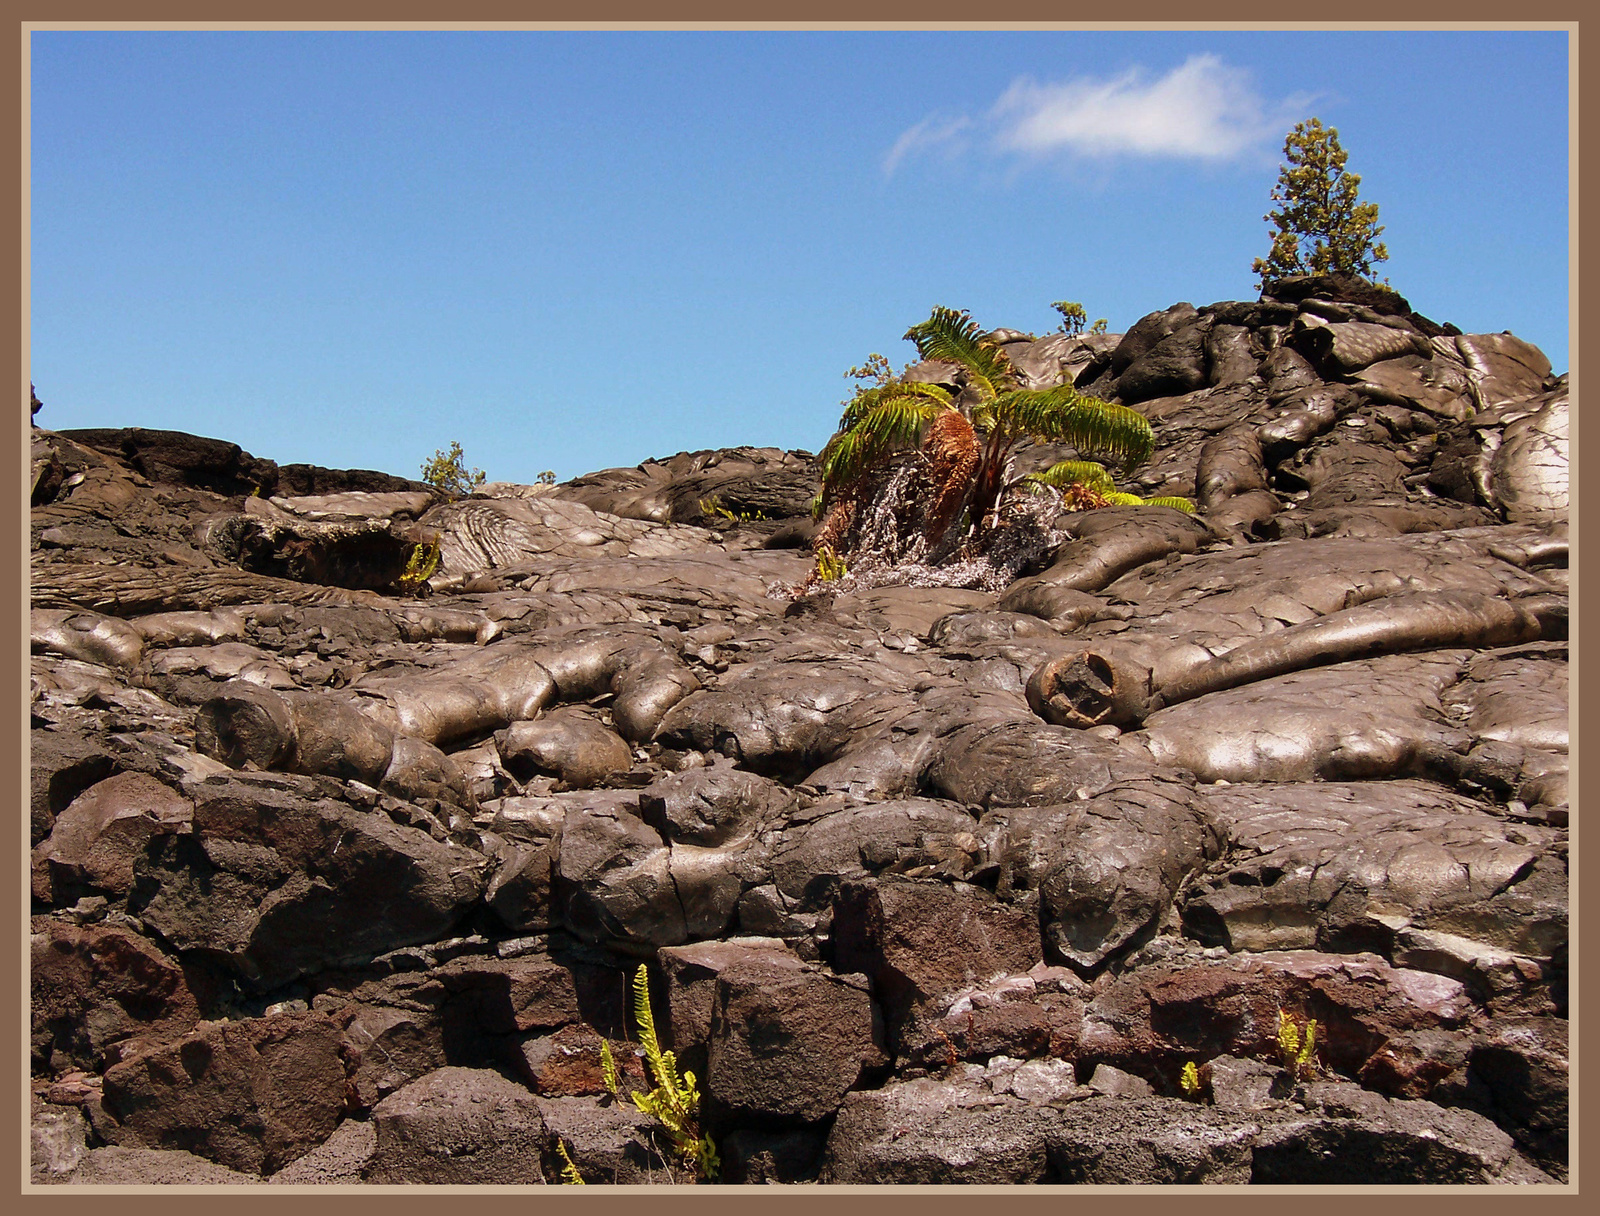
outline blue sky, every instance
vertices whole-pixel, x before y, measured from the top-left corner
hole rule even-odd
[[[1568,52],[1565,32],[910,31],[104,32],[35,31],[31,51],[31,366],[48,428],[145,425],[225,438],[269,459],[417,475],[420,463],[453,440],[493,479],[530,482],[545,468],[562,478],[689,450],[747,444],[818,450],[837,422],[848,369],[876,350],[899,367],[915,354],[900,335],[937,305],[969,309],[982,324],[1045,332],[1057,326],[1052,300],[1075,299],[1117,331],[1172,303],[1256,298],[1251,262],[1271,245],[1266,215],[1287,129],[1313,114],[1338,130],[1365,200],[1378,203],[1391,260],[1377,268],[1421,313],[1471,332],[1510,330],[1568,368]]]

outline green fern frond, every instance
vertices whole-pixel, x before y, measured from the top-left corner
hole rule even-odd
[[[1154,496],[1143,500],[1143,505],[1162,506],[1178,510],[1188,514],[1196,514],[1196,507],[1193,501],[1187,498],[1179,496]]]
[[[687,1151],[706,1178],[716,1180],[720,1171],[720,1158],[710,1135],[704,1134],[690,1144]]]
[[[917,382],[891,381],[884,384],[861,389],[846,406],[839,425],[840,430],[852,429],[865,417],[887,401],[902,398],[920,399],[936,405],[948,406],[952,404],[951,394],[941,386]]]
[[[1144,498],[1133,494],[1118,492],[1109,492],[1104,495],[1109,505],[1118,506],[1160,506],[1179,510],[1189,514],[1194,514],[1196,509],[1193,503],[1186,498],[1171,496],[1163,496]]]
[[[980,328],[967,313],[935,306],[929,319],[911,327],[903,337],[914,343],[923,359],[957,363],[966,369],[969,381],[986,400],[1016,387],[1016,373],[1004,351],[999,347],[983,339]]]
[[[1099,462],[1083,460],[1064,460],[1041,471],[1024,476],[1020,482],[1026,486],[1050,487],[1061,489],[1073,484],[1081,484],[1102,494],[1109,495],[1114,493],[1114,482],[1109,474]]]
[[[649,999],[647,966],[641,963],[635,975],[633,989],[634,1000],[633,1011],[641,1045],[644,1049],[646,1060],[659,1083],[663,1082],[664,1054],[660,1048],[653,1021],[653,1015]]]
[[[1032,436],[1046,441],[1070,444],[1084,454],[1101,454],[1122,460],[1130,468],[1147,458],[1154,449],[1154,435],[1148,421],[1134,409],[1082,395],[1068,385],[1044,390],[1019,390],[1005,394],[994,402],[995,425],[1003,429],[1007,437]]]
[[[657,1119],[667,1131],[677,1151],[693,1163],[703,1176],[714,1179],[719,1167],[718,1157],[709,1134],[701,1134],[696,1123],[700,1101],[700,1095],[694,1073],[686,1070],[680,1076],[674,1051],[660,1049],[649,998],[647,965],[641,963],[635,974],[633,984],[633,1010],[640,1043],[655,1087],[648,1093],[633,1093],[630,1100],[641,1111]]]
[[[920,395],[893,394],[882,397],[876,407],[860,416],[850,428],[835,435],[819,454],[819,464],[824,484],[830,486],[843,485],[855,480],[893,451],[916,446],[926,425],[947,407]]]
[[[618,1094],[620,1082],[615,1059],[608,1042],[602,1038],[600,1050],[601,1054],[602,1081],[607,1091],[614,1096]]]

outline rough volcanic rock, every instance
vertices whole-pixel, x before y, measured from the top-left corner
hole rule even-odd
[[[1048,1137],[1061,1115],[1051,1106],[992,1091],[983,1069],[971,1065],[959,1081],[941,1082],[926,1078],[894,1083],[847,1096],[825,1145],[820,1180],[829,1184],[964,1185],[1012,1185],[1053,1181],[1049,1171]]]
[[[1467,1104],[1477,1106],[1513,1136],[1517,1143],[1542,1166],[1564,1180],[1569,1168],[1570,1067],[1567,1020],[1560,1018],[1507,1018],[1473,1044],[1467,1063]]]
[[[256,1174],[232,1169],[182,1149],[154,1149],[109,1145],[91,1149],[65,1177],[47,1179],[75,1185],[110,1187],[260,1185],[263,1180]]]
[[[376,1133],[371,1121],[347,1119],[319,1146],[290,1164],[267,1179],[268,1184],[292,1186],[358,1185],[363,1181],[362,1174],[376,1148]]]
[[[34,887],[47,892],[46,901],[65,903],[64,893],[82,888],[122,896],[133,886],[135,862],[151,837],[189,829],[193,804],[159,781],[142,773],[126,773],[109,777],[86,790],[56,817],[48,839],[33,850]]]
[[[444,1037],[439,1023],[415,1011],[390,1007],[352,1005],[338,1011],[335,1018],[342,1030],[340,1048],[347,1070],[346,1105],[357,1110],[370,1110],[391,1093],[423,1075],[446,1064]]]
[[[475,1184],[544,1184],[548,1133],[539,1100],[528,1090],[489,1070],[448,1067],[432,1071],[384,1100],[371,1114],[375,1138],[373,1153],[363,1169],[363,1182],[382,1184],[470,1185]]]
[[[32,924],[30,968],[32,988],[32,1046],[35,1059],[61,1070],[71,1066],[102,1070],[116,1044],[135,1037],[158,1039],[185,1032],[200,1020],[200,1000],[206,993],[196,994],[184,968],[131,928],[93,924],[77,925],[51,917],[35,917]]]
[[[663,1143],[665,1135],[657,1121],[626,1102],[606,1103],[583,1097],[565,1096],[540,1099],[537,1104],[550,1138],[546,1158],[557,1168],[565,1164],[554,1146],[558,1139],[586,1184],[615,1185],[648,1185],[676,1181],[683,1172]]]
[[[232,778],[205,785],[195,807],[192,833],[157,836],[147,850],[129,901],[138,916],[180,950],[197,951],[221,964],[257,990],[268,990],[330,963],[367,956],[445,936],[482,894],[487,860],[471,850],[435,840],[427,831],[394,822],[381,813],[306,795],[289,786]]]
[[[816,458],[764,447],[685,453],[552,486],[489,485],[455,502],[403,477],[272,463],[222,440],[135,429],[31,434],[30,872],[34,1177],[72,1183],[482,1184],[560,1182],[565,1150],[589,1184],[693,1181],[663,1127],[627,1099],[649,1087],[630,985],[643,963],[662,1039],[696,1080],[726,1182],[1509,1184],[1569,1176],[1570,387],[1538,350],[1508,334],[1466,334],[1418,315],[1391,289],[1339,275],[1277,281],[1261,299],[1162,309],[1118,335],[994,333],[1028,388],[1070,383],[1144,414],[1157,446],[1118,488],[1193,497],[1198,508],[1046,509],[1005,579],[856,562],[841,587],[815,577]],[[959,367],[930,360],[905,375],[977,400]],[[1309,1059],[1286,1066],[1279,1019],[1317,1027]],[[1017,448],[1013,476],[1079,455],[1061,444]]]
[[[893,1036],[913,1010],[939,999],[983,984],[1003,974],[1026,972],[1041,961],[1042,948],[1036,912],[1028,905],[1014,906],[995,901],[987,892],[952,887],[944,883],[882,880],[875,882],[849,881],[841,889],[832,920],[836,967],[869,975]]]
[[[336,1125],[344,1103],[345,1071],[340,1057],[338,1029],[326,1018],[316,1013],[286,1013],[270,1018],[202,1024],[181,1040],[126,1055],[105,1072],[104,1110],[115,1126],[109,1133],[119,1145],[155,1148],[180,1148],[246,1173],[271,1173],[328,1138]]]
[[[714,1127],[754,1127],[817,1123],[831,1114],[865,1075],[886,1064],[867,986],[857,977],[841,977],[775,951],[740,959],[718,971],[712,993],[706,1053],[706,1118]]]

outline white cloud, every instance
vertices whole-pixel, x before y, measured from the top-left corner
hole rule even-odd
[[[1026,79],[1017,81],[996,103],[989,117],[999,125],[995,141],[1001,149],[1043,155],[1064,150],[1091,156],[1126,155],[1228,161],[1282,134],[1305,99],[1296,99],[1270,108],[1252,89],[1247,72],[1226,66],[1214,55],[1198,55],[1151,83],[1137,67],[1110,80],[1081,79],[1045,86]]]
[[[969,118],[942,119],[930,116],[903,133],[884,158],[882,166],[885,176],[891,176],[904,158],[909,154],[943,146],[949,156],[965,150],[966,142],[961,134],[974,125]]]
[[[1196,55],[1165,75],[1153,80],[1139,67],[1107,80],[1084,77],[1045,85],[1028,78],[1017,79],[990,109],[982,125],[991,146],[998,151],[1036,157],[1062,153],[1101,158],[1124,156],[1173,158],[1221,162],[1276,148],[1286,130],[1307,111],[1312,99],[1302,94],[1271,104],[1254,91],[1248,71],[1227,66],[1215,55]],[[941,145],[952,155],[967,146],[961,133],[977,125],[967,118],[940,120],[929,118],[903,133],[883,161],[884,174],[891,175],[907,156]]]

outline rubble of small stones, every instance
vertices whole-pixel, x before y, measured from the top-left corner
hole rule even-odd
[[[1289,281],[1263,299],[1153,312],[1122,335],[998,335],[1032,384],[1072,381],[1149,417],[1158,448],[1128,489],[1194,498],[1200,511],[1113,507],[1057,519],[1062,543],[1000,592],[947,587],[810,588],[812,455],[752,447],[686,454],[553,486],[492,485],[461,501],[388,474],[277,465],[220,440],[143,429],[33,432],[31,760],[32,1180],[97,1185],[559,1184],[566,1152],[588,1183],[669,1184],[693,1180],[653,1120],[606,1091],[601,1048],[609,1043],[627,1091],[648,1086],[628,999],[632,971],[646,963],[662,1039],[698,1078],[726,1182],[783,1184],[1554,1183],[1568,1178],[1568,884],[1567,381],[1527,342],[1434,324],[1385,288],[1324,277]],[[1296,1074],[1279,1057],[1279,1015],[1318,1025],[1315,1067]],[[409,557],[436,544],[440,563],[424,587],[405,584]]]

